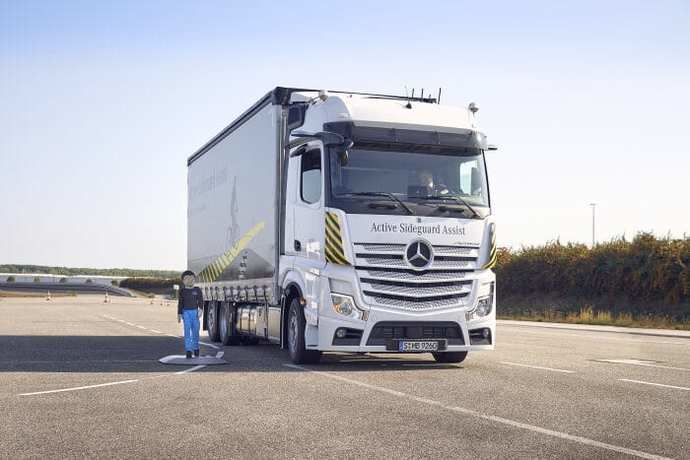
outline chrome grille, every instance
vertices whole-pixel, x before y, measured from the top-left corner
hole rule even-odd
[[[407,245],[396,244],[355,243],[355,264],[362,292],[366,300],[379,305],[402,310],[420,312],[462,306],[471,292],[473,280],[469,276],[477,266],[479,251],[476,246],[433,246],[434,258],[432,264],[424,271],[416,271],[405,261],[404,254]]]
[[[376,270],[363,268],[358,270],[360,278],[365,277],[374,278],[378,280],[408,282],[419,284],[424,283],[433,283],[439,281],[457,281],[465,278],[467,272],[451,271],[436,271],[423,273],[423,275],[417,272],[401,271],[395,271],[382,269]]]
[[[366,278],[359,278],[364,291],[382,294],[390,294],[402,296],[411,296],[419,299],[443,296],[463,296],[468,295],[471,291],[471,282],[459,283],[432,283],[417,285],[405,285],[401,283],[390,282],[386,283],[376,282],[375,280]]]
[[[381,305],[399,308],[400,309],[410,311],[427,311],[457,306],[458,302],[454,299],[450,298],[445,299],[431,300],[423,302],[419,302],[382,296],[370,296],[377,303]]]

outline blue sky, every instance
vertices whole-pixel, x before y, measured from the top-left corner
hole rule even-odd
[[[183,268],[186,262],[186,157],[270,88],[279,85],[400,93],[407,88],[443,88],[443,104],[464,105],[473,100],[480,106],[480,124],[492,142],[501,147],[487,159],[498,226],[499,244],[517,247],[554,240],[587,242],[591,239],[590,201],[598,202],[598,240],[645,231],[678,236],[690,233],[690,129],[690,3],[682,1],[626,2],[291,2],[280,7],[278,2],[125,2],[0,1],[0,232],[0,262],[102,267]]]

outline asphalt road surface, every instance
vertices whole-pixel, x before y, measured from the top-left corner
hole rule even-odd
[[[159,357],[182,352],[181,327],[176,321],[174,304],[164,305],[139,299],[115,298],[105,305],[101,296],[46,300],[0,298],[0,458],[52,457],[116,457],[361,458],[690,458],[690,338],[591,331],[577,328],[553,329],[513,323],[499,325],[496,351],[471,354],[462,365],[438,365],[427,355],[328,355],[322,365],[292,366],[284,352],[271,345],[224,347],[228,366],[174,367],[157,363]],[[202,353],[216,354],[218,349],[203,345]]]

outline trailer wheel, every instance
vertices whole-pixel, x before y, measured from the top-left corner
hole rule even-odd
[[[233,320],[232,309],[229,302],[222,302],[219,311],[219,339],[223,345],[237,345],[239,342],[239,338],[235,329]]]
[[[464,361],[467,356],[468,352],[464,351],[465,352],[437,352],[432,354],[436,362],[443,363],[460,363]]]
[[[291,360],[296,364],[303,364],[316,363],[320,360],[321,352],[313,350],[307,350],[305,346],[305,333],[306,321],[304,315],[303,308],[297,298],[293,298],[290,304],[288,316],[287,338],[288,344],[288,350]]]
[[[218,320],[218,302],[214,301],[208,302],[207,311],[207,329],[209,340],[213,342],[218,342],[220,339],[219,335]]]

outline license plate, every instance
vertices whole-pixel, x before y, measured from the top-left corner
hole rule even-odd
[[[400,352],[421,352],[438,351],[439,347],[439,341],[399,341],[398,348]]]

